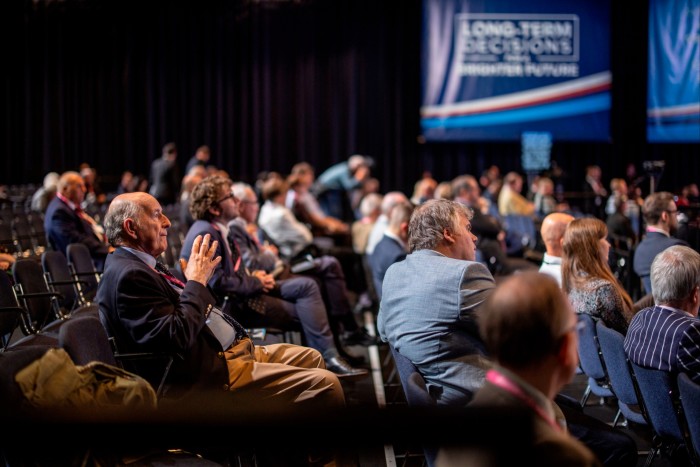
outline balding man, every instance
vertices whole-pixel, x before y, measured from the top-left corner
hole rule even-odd
[[[521,411],[532,421],[533,431],[528,458],[536,465],[601,466],[593,452],[568,432],[564,414],[555,401],[559,391],[572,380],[578,363],[576,317],[565,295],[553,280],[534,271],[512,276],[496,288],[481,308],[477,311],[479,330],[486,346],[496,361],[496,365],[487,373],[484,385],[479,390],[468,406],[495,409],[505,409],[515,413]],[[483,452],[480,458],[475,457],[474,447],[449,447],[441,451],[437,460],[437,466],[466,465],[499,465],[496,461],[504,452]],[[529,352],[523,352],[524,345]]]
[[[180,260],[186,282],[182,283],[172,276],[157,260],[167,246],[167,235],[171,224],[158,201],[151,195],[141,192],[118,195],[111,204],[105,218],[106,233],[117,250],[109,256],[97,295],[101,321],[122,352],[148,352],[159,351],[178,354],[168,374],[164,397],[173,398],[195,397],[200,403],[214,398],[227,406],[242,408],[249,404],[276,406],[284,410],[298,408],[306,410],[337,409],[345,406],[343,390],[337,377],[326,369],[322,354],[311,348],[287,344],[255,346],[242,326],[215,306],[216,299],[207,286],[222,257],[214,255],[220,245],[209,234],[195,237],[186,261]]]
[[[566,226],[575,218],[567,213],[557,212],[548,215],[543,219],[540,231],[542,239],[545,245],[546,249],[539,271],[555,278],[561,287],[562,242]]]
[[[111,250],[107,243],[101,226],[97,222],[84,212],[81,206],[86,194],[86,187],[82,177],[78,172],[70,171],[62,174],[58,181],[56,197],[52,199],[47,208],[44,220],[44,226],[48,244],[55,250],[66,254],[67,246],[72,243],[84,243],[90,251],[94,263],[97,270],[102,270],[106,256]]]

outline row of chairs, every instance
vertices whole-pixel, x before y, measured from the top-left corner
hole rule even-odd
[[[38,335],[46,334],[55,336],[61,324],[75,314],[85,312],[96,313],[96,307],[92,303],[99,279],[99,274],[95,269],[89,251],[85,245],[77,243],[68,246],[68,257],[57,251],[44,251],[40,261],[28,258],[20,258],[12,265],[11,276],[6,273],[0,274],[0,332],[3,350],[18,344],[23,344],[36,341]],[[25,337],[16,342],[12,339],[17,329],[21,330]]]
[[[667,372],[638,366],[629,360],[624,350],[624,335],[606,326],[602,320],[595,320],[589,315],[580,313],[579,318],[582,323],[579,333],[579,355],[582,369],[588,378],[588,385],[580,403],[584,406],[591,392],[602,398],[612,397],[617,401],[618,411],[612,423],[616,427],[622,419],[650,427],[653,434],[652,445],[644,466],[650,466],[657,457],[664,456],[672,459],[678,454],[689,459],[693,465],[700,466],[700,420],[697,416],[700,412],[700,385],[696,384],[686,374],[680,374],[676,377]]]
[[[0,218],[0,250],[19,258],[34,257],[39,256],[48,249],[43,217],[40,213],[33,212],[28,215],[13,215],[13,217]]]

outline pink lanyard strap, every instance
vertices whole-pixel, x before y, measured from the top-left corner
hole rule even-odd
[[[492,369],[487,372],[486,378],[488,382],[506,391],[519,399],[532,409],[536,414],[542,418],[556,430],[561,431],[562,427],[539,405],[527,394],[522,389],[500,373]]]

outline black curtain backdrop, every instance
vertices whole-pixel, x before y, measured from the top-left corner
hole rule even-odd
[[[3,73],[0,184],[40,183],[46,172],[73,170],[84,161],[97,168],[104,190],[113,190],[123,170],[147,175],[151,163],[166,142],[176,141],[182,168],[198,146],[206,144],[212,148],[212,162],[237,180],[252,181],[260,171],[274,170],[287,173],[295,162],[308,161],[319,172],[357,152],[373,156],[377,163],[374,170],[382,191],[400,190],[410,194],[415,181],[427,170],[440,182],[465,173],[477,174],[493,163],[505,171],[521,169],[519,143],[485,142],[426,144],[419,139],[421,1],[331,0],[210,0],[176,1],[154,0],[12,0],[6,5],[2,31],[5,65]],[[657,189],[677,190],[684,184],[698,181],[700,146],[688,144],[649,145],[645,142],[647,1],[640,2],[632,10],[615,1],[612,7],[613,107],[611,141],[603,143],[554,143],[552,156],[568,175],[571,191],[579,190],[585,165],[600,164],[606,181],[623,173],[630,161],[641,171],[643,160],[666,160],[666,169]]]

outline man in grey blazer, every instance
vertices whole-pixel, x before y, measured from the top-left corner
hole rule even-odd
[[[442,199],[428,201],[415,209],[409,224],[409,253],[404,261],[398,262],[389,267],[384,278],[382,299],[378,316],[378,328],[381,338],[414,363],[424,377],[431,395],[440,405],[464,405],[471,399],[472,393],[482,385],[489,364],[473,313],[490,294],[495,286],[495,281],[486,266],[475,261],[477,239],[471,232],[471,210],[457,202]]]

